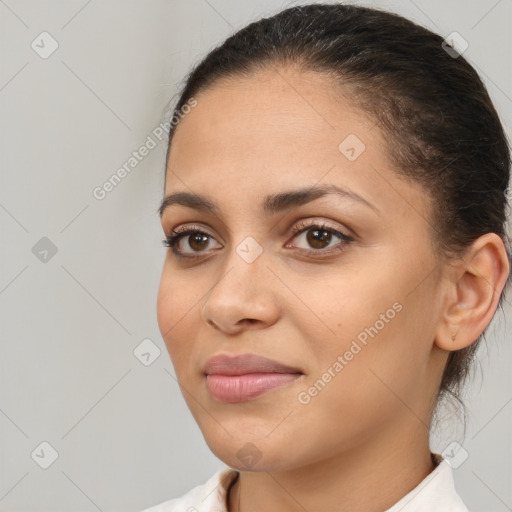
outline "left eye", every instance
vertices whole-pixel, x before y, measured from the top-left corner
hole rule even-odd
[[[294,238],[301,239],[310,247],[303,247],[303,249],[312,252],[323,252],[324,249],[328,248],[331,242],[335,242],[333,246],[338,246],[337,250],[343,250],[347,244],[353,240],[352,238],[345,234],[324,224],[318,225],[313,224],[305,227],[299,226],[293,229]],[[340,242],[336,243],[334,238],[338,238]],[[308,248],[311,247],[316,250],[312,251]]]

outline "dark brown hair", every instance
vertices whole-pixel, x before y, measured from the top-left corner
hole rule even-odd
[[[484,233],[493,232],[502,237],[508,249],[509,242],[505,227],[507,215],[507,192],[510,170],[509,145],[498,115],[484,85],[473,67],[438,35],[396,14],[376,9],[346,4],[312,4],[288,8],[273,16],[253,22],[232,35],[203,58],[188,75],[174,111],[178,118],[186,102],[218,80],[240,76],[250,76],[256,71],[278,66],[295,65],[300,69],[324,73],[365,112],[378,122],[387,137],[389,155],[399,174],[422,184],[431,200],[431,214],[428,221],[433,230],[433,238],[440,255],[447,258],[460,258],[473,242]],[[449,353],[437,399],[449,394],[462,404],[459,396],[481,338],[488,328],[471,346]],[[172,138],[179,122],[169,132],[168,159]],[[498,304],[502,308],[504,290]]]

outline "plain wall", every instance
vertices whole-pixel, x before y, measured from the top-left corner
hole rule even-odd
[[[223,463],[210,452],[182,397],[156,321],[156,294],[165,251],[161,244],[163,236],[156,211],[162,196],[165,141],[158,144],[101,200],[93,195],[142,145],[158,139],[153,132],[187,72],[209,49],[247,22],[292,4],[280,1],[187,0],[0,1],[0,142],[1,146],[0,219],[2,237],[0,275],[0,511],[20,512],[137,511],[180,495],[209,478]],[[512,413],[510,304],[506,301],[489,330],[488,342],[479,350],[481,366],[467,392],[468,426],[464,439],[460,428],[446,424],[432,442],[440,452],[455,440],[468,452],[468,459],[454,471],[457,488],[472,512],[512,510],[511,435]],[[480,73],[510,134],[512,111],[512,75],[510,63],[512,1],[366,1],[364,5],[387,7],[445,36],[456,30],[470,43],[465,55]],[[148,337],[162,353],[147,367],[133,354],[137,346]],[[59,456],[46,470],[40,466],[51,462],[52,451],[47,442]],[[59,47],[48,57],[54,41]]]

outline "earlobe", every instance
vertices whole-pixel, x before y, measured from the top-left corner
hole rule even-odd
[[[502,239],[496,233],[488,233],[475,240],[465,256],[454,265],[447,284],[449,298],[446,302],[436,336],[435,342],[438,347],[450,351],[459,350],[468,346],[475,342],[491,321],[497,308],[500,296],[508,278],[509,270],[509,262],[506,250]]]

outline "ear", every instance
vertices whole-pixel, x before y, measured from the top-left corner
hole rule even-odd
[[[488,233],[475,240],[463,258],[459,260],[452,266],[447,274],[446,298],[441,318],[436,334],[435,342],[438,347],[450,351],[458,350],[470,345],[477,340],[492,319],[498,305],[499,299],[508,277],[510,265],[506,250],[502,240],[496,233]]]

